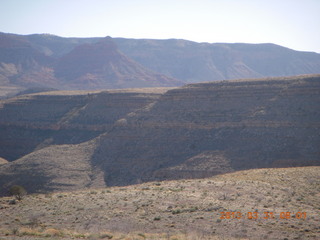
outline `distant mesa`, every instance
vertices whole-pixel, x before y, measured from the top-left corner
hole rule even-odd
[[[305,74],[315,74],[320,73],[320,54],[316,53],[296,51],[280,46],[273,44],[252,44],[238,43],[234,44],[222,43],[198,43],[184,40],[172,39],[168,40],[136,39],[123,39],[114,39],[122,52],[136,61],[150,69],[184,81],[188,83],[193,83],[209,81],[237,79],[244,78],[257,78],[268,77],[289,76]]]
[[[1,164],[0,169],[0,195],[12,184],[23,185],[31,192],[67,191],[85,188],[135,184],[141,182],[186,178],[198,178],[245,169],[277,167],[320,166],[319,146],[320,142],[319,128],[320,76],[320,54],[296,51],[272,44],[211,44],[172,39],[166,40],[108,38],[64,38],[48,35],[20,35],[0,33],[0,99],[0,145]]]
[[[37,37],[32,35],[28,36],[24,36],[2,33],[0,36],[0,87],[13,86],[27,88],[32,88],[36,87],[45,88],[56,88],[68,90],[93,89],[106,89],[140,87],[166,87],[179,86],[183,85],[183,81],[154,72],[144,67],[123,54],[117,49],[116,45],[110,37],[91,42],[91,41],[84,42],[80,41],[77,45],[68,44],[69,39],[63,39],[58,37],[50,38],[43,36]],[[59,51],[60,48],[64,49],[65,45],[70,46],[69,50],[60,55],[53,51]],[[57,48],[57,44],[62,46]]]
[[[17,96],[21,95],[30,94],[44,92],[54,91],[58,91],[58,89],[53,88],[39,87],[35,87],[33,88],[29,88],[20,92],[17,94],[15,95]]]
[[[48,87],[57,84],[57,79],[55,79],[52,73],[51,67],[55,60],[52,58],[47,56],[37,49],[33,47],[29,41],[18,35],[6,34],[0,33],[0,88],[5,87],[16,87],[17,89],[35,87]]]
[[[140,39],[110,38],[65,38],[44,34],[22,35],[0,33],[0,88],[5,90],[0,91],[0,98],[28,88],[39,87],[57,88],[61,90],[88,90],[149,87],[165,87],[180,86],[186,83],[195,83],[209,81],[226,80],[244,78],[257,78],[266,77],[289,76],[304,74],[315,74],[320,73],[320,54],[308,52],[300,52],[272,44],[255,44],[199,43],[183,40],[172,39],[166,40]]]

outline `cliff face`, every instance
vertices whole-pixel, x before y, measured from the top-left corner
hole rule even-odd
[[[241,169],[316,165],[320,164],[319,106],[320,100],[320,75],[298,77],[212,82],[187,85],[181,88],[167,89],[128,90],[83,94],[75,94],[55,92],[23,96],[1,102],[0,117],[1,142],[0,156],[12,162],[0,166],[0,184],[5,190],[10,184],[28,182],[28,173],[38,180],[36,186],[29,182],[29,191],[50,191],[76,189],[93,186],[127,185],[145,181],[184,178],[199,178]]]

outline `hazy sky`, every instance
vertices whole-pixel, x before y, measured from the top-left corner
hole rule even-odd
[[[274,43],[297,50],[320,52],[320,0],[0,0],[0,31],[19,34],[48,33],[66,37],[101,37],[106,36],[132,38],[154,38],[159,39],[178,38],[201,42],[219,42]]]

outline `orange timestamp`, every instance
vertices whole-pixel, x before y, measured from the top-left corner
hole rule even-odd
[[[247,212],[243,213],[239,211],[234,211],[236,212],[230,211],[226,211],[224,212],[220,212],[220,219],[273,219],[277,218],[282,219],[289,219],[293,218],[300,219],[306,219],[307,217],[307,213],[305,212],[281,212],[278,214],[274,213],[276,212],[272,212],[266,211],[261,213],[254,211],[256,212]]]

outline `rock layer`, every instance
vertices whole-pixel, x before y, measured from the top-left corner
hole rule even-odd
[[[211,82],[187,85],[181,88],[113,91],[87,94],[76,94],[53,92],[23,96],[1,102],[0,127],[1,133],[0,156],[12,162],[0,167],[0,186],[7,187],[11,184],[27,182],[30,173],[38,183],[28,183],[29,191],[54,191],[97,186],[127,185],[147,181],[187,178],[200,178],[237,170],[254,168],[320,165],[320,137],[319,133],[320,123],[320,75],[283,78]]]
[[[213,165],[216,161],[206,161],[206,152],[210,152],[211,159],[220,159],[223,152],[223,161],[228,163],[227,167],[221,167],[220,172],[233,170],[274,166],[287,166],[318,165],[320,157],[319,148],[320,143],[319,130],[320,124],[319,119],[320,85],[319,76],[299,78],[250,80],[195,84],[171,90],[165,94],[150,107],[126,118],[126,126],[118,126],[111,132],[102,138],[94,156],[94,163],[105,169],[105,179],[107,185],[122,185],[151,180],[162,180],[170,178],[178,178],[177,170],[187,171],[190,166],[190,177],[214,174]],[[204,161],[197,160],[203,166],[207,162],[206,173],[201,172],[197,175],[194,168],[186,163],[196,156]],[[181,175],[188,177],[186,173]],[[175,174],[169,172],[174,170]]]
[[[52,92],[19,96],[11,99],[0,101],[0,156],[10,161],[15,160],[31,152],[53,144],[76,144],[87,141],[111,129],[118,120],[124,117],[129,113],[145,106],[151,103],[167,90],[165,87],[156,89],[134,90],[119,90],[100,92]]]

